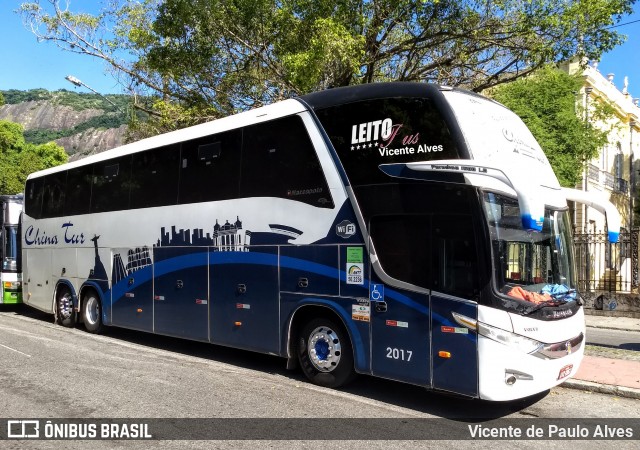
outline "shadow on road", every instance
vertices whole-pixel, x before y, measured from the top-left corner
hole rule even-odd
[[[432,415],[453,420],[468,422],[481,422],[499,418],[522,411],[544,398],[549,391],[517,401],[505,402],[489,402],[476,399],[468,399],[436,392],[417,386],[361,375],[353,382],[339,391]],[[115,339],[150,348],[173,352],[192,357],[229,364],[247,369],[283,376],[296,382],[307,383],[306,377],[298,370],[290,371],[285,368],[285,360],[279,357],[205,343],[158,335],[143,332],[107,326],[102,335]],[[2,311],[11,311],[17,314],[50,324],[53,320],[53,316],[28,307],[9,305],[3,305]],[[84,330],[82,325],[77,325],[78,330]]]

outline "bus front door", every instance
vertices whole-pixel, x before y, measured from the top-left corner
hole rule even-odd
[[[432,262],[431,321],[433,388],[453,392],[464,395],[476,396],[478,383],[477,378],[477,335],[464,325],[465,318],[475,322],[477,315],[477,301],[480,291],[478,262],[472,216],[458,215],[434,215],[432,233]]]
[[[433,373],[433,388],[476,398],[478,391],[478,374],[477,335],[462,324],[456,321],[456,317],[469,318],[475,320],[477,316],[477,305],[472,302],[433,292],[431,298],[431,321],[433,362],[432,367]]]
[[[371,311],[371,334],[372,350],[371,370],[373,375],[420,385],[430,386],[430,348],[428,322],[428,295],[424,294],[397,290],[382,283],[371,282],[369,292]]]
[[[479,292],[478,266],[472,216],[464,214],[375,216],[370,223],[370,234],[381,266],[372,272],[369,296],[371,307],[372,374],[380,376],[472,396],[477,394],[477,338],[469,329],[456,322],[455,313],[475,321],[477,314],[477,299]]]

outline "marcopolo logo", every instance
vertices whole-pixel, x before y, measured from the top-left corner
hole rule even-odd
[[[356,225],[347,220],[343,220],[343,221],[339,223],[336,227],[336,234],[342,238],[346,239],[356,234]]]

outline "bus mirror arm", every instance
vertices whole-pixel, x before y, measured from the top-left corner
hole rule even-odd
[[[615,206],[610,202],[596,193],[568,188],[562,188],[562,191],[568,201],[573,201],[584,204],[597,210],[605,215],[607,224],[609,242],[614,243],[618,242],[621,224],[621,218],[619,213]]]
[[[525,171],[512,168],[498,168],[490,164],[468,159],[459,159],[455,160],[437,160],[426,162],[383,164],[378,167],[389,176],[401,178],[411,178],[443,182],[441,173],[447,173],[465,175],[479,175],[493,178],[513,188],[517,195],[523,228],[532,231],[541,231],[543,226],[545,205],[537,185],[531,183],[530,178]]]

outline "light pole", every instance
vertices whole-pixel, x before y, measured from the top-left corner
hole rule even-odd
[[[589,97],[594,88],[591,87],[585,87],[585,122],[587,127],[589,128]],[[583,188],[585,192],[588,191],[588,167],[589,162],[585,158],[584,167],[584,184]],[[584,228],[586,234],[588,231],[588,206],[584,205]]]
[[[588,206],[584,204],[584,212],[583,216],[584,222],[584,227],[583,231],[586,243],[585,256],[586,258],[585,271],[587,291],[591,291],[591,270],[590,239],[588,227]],[[589,96],[594,89],[591,87],[585,87],[585,122],[587,127],[589,128]],[[588,191],[588,161],[585,157],[584,168],[584,192]]]
[[[83,86],[91,91],[96,94],[100,96],[120,112],[122,112],[119,107],[105,96],[102,94],[96,91],[92,88],[77,78],[71,75],[69,75],[65,77],[65,79],[73,84],[78,87],[82,87]]]
[[[629,200],[629,206],[630,210],[629,215],[629,231],[631,232],[633,225],[634,212],[633,208],[635,192],[635,185],[634,162],[633,135],[634,129],[636,125],[636,121],[632,119],[629,123],[630,129],[630,161],[629,165],[630,169],[629,185],[629,191],[630,195]]]
[[[634,129],[637,124],[637,122],[632,118],[629,123],[630,129],[630,196],[629,200],[630,212],[630,224],[629,235],[630,241],[629,243],[632,256],[631,258],[632,264],[632,271],[631,288],[633,289],[638,286],[638,275],[637,254],[633,254],[634,249],[637,249],[638,237],[638,233],[632,230],[634,214],[634,199],[636,194],[635,183],[635,177],[633,159],[634,161],[633,138]]]

